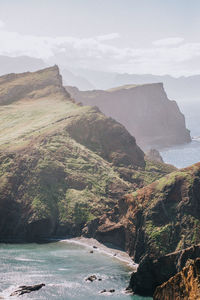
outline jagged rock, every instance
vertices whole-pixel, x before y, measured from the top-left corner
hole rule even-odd
[[[178,273],[160,286],[157,287],[153,296],[153,299],[156,300],[164,299],[167,300],[196,300],[200,299],[200,258],[198,258],[191,262]]]
[[[66,87],[67,90],[77,102],[81,102],[86,105],[98,106],[100,110],[108,116],[110,116],[124,125],[131,134],[136,137],[137,142],[142,148],[151,147],[163,147],[180,144],[191,142],[190,132],[186,128],[184,115],[180,111],[176,102],[168,99],[162,83],[152,83],[154,84],[131,85],[123,86],[105,91],[101,90],[89,91],[80,91],[76,88],[72,87]]]
[[[41,283],[43,284],[39,284],[30,286],[20,286],[17,290],[13,292],[10,296],[20,296],[27,293],[31,293],[31,292],[40,290],[44,285],[45,287],[45,284]]]
[[[167,281],[172,277],[176,275],[187,263],[188,259],[195,259],[200,257],[200,245],[194,246],[183,250],[168,254],[157,259],[147,256],[143,258],[138,267],[137,272],[133,273],[131,278],[130,283],[128,288],[131,288],[134,293],[145,296],[153,296],[156,288],[160,285]],[[157,299],[168,299],[163,297]],[[176,299],[174,298],[168,298],[171,299]]]

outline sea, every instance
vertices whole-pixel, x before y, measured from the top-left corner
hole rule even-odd
[[[183,168],[191,165],[195,163],[200,162],[200,105],[195,104],[191,106],[187,105],[183,105],[181,106],[181,110],[184,114],[186,118],[186,125],[187,127],[190,131],[192,139],[192,143],[186,144],[179,146],[172,147],[160,150],[160,153],[164,161],[165,162],[173,165],[177,167],[178,168]]]
[[[125,293],[125,289],[128,285],[132,269],[125,263],[100,251],[96,250],[91,254],[89,247],[64,240],[42,244],[30,243],[32,244],[0,244],[0,299],[19,299],[19,297],[10,297],[10,294],[20,286],[25,285],[32,285],[42,283],[46,285],[38,291],[20,296],[22,300],[28,299],[43,300],[102,300],[106,299],[119,300],[138,300],[153,299],[144,297],[129,295]],[[89,282],[84,280],[89,276],[95,274],[100,281]],[[104,289],[109,290],[114,288],[115,293],[99,293]]]

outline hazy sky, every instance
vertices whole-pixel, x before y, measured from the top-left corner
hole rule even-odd
[[[142,73],[185,75],[200,73],[200,0],[194,0],[66,0],[0,0],[0,55],[7,55],[12,56],[27,55],[43,59],[51,63],[59,63],[67,66],[119,72]]]

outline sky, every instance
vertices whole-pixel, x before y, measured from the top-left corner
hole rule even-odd
[[[49,64],[57,63],[67,67],[79,68],[124,73],[134,73],[168,74],[176,76],[200,74],[200,36],[199,32],[200,26],[200,0],[195,0],[0,0],[0,55],[15,56],[26,55],[42,59]]]

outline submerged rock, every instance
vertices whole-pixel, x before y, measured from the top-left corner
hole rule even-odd
[[[100,291],[100,293],[114,293],[115,291],[115,289],[109,289],[111,290],[102,289],[104,290]]]
[[[45,287],[45,284],[41,283],[43,284],[39,284],[30,286],[20,286],[17,290],[13,292],[10,296],[20,296],[27,293],[31,293],[31,292],[40,290],[44,285]]]

